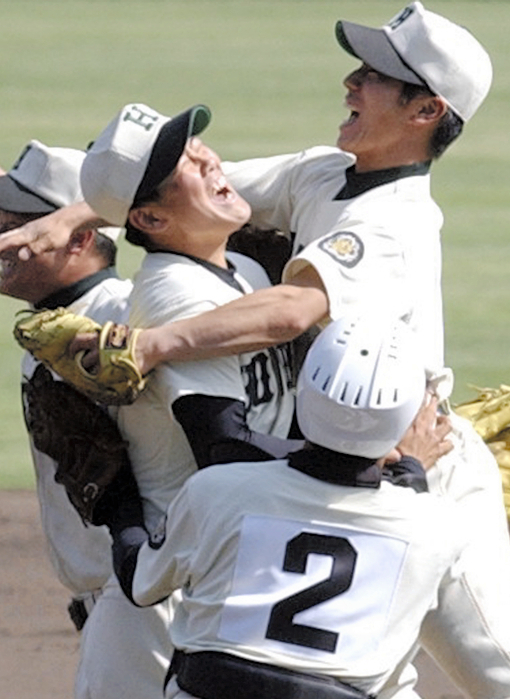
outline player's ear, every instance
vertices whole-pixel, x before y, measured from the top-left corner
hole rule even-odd
[[[438,122],[447,111],[448,107],[445,101],[441,98],[437,96],[424,97],[418,98],[414,117],[417,123],[427,123]]]
[[[93,244],[95,236],[95,229],[78,229],[72,233],[70,238],[67,244],[66,249],[69,254],[78,254],[85,250],[89,249]]]
[[[164,229],[166,225],[166,221],[164,217],[160,215],[156,215],[154,211],[151,207],[142,206],[131,210],[128,217],[129,223],[134,227],[148,234],[152,234],[157,233]]]

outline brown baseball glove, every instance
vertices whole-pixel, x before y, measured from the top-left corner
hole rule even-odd
[[[43,364],[39,364],[30,380],[24,384],[23,393],[26,423],[36,448],[51,457],[58,464],[54,480],[63,485],[71,502],[85,524],[105,524],[103,509],[105,504],[104,496],[109,486],[122,472],[131,473],[130,465],[126,442],[122,438],[116,423],[104,408],[94,403],[63,381],[55,380],[52,374]]]

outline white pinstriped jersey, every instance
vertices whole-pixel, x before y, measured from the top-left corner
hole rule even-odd
[[[150,380],[147,388],[133,405],[121,408],[119,412],[119,426],[128,440],[133,467],[144,503],[147,523],[152,528],[184,482],[196,469],[195,459],[183,430],[173,416],[171,405],[179,397],[194,393],[231,398],[246,402],[248,426],[255,431],[286,438],[292,419],[294,403],[286,354],[280,347],[257,352],[205,361],[160,365]],[[241,296],[243,292],[234,286],[225,274],[182,255],[164,252],[148,254],[135,278],[131,304],[130,324],[134,327],[149,327],[192,316],[224,304]],[[267,276],[258,263],[235,253],[228,253],[229,258],[236,264],[235,280],[246,293],[270,284]]]
[[[57,465],[51,458],[35,449],[31,444],[31,449],[35,472],[42,527],[46,539],[49,556],[61,582],[74,594],[78,595],[101,588],[112,573],[111,556],[111,540],[106,528],[85,527],[76,511],[70,503],[63,487],[53,481]],[[112,277],[102,281],[69,305],[68,309],[77,314],[87,316],[102,324],[109,320],[126,323],[128,314],[128,298],[132,286],[130,281],[122,280]],[[22,367],[23,382],[31,377],[38,363],[30,354],[26,353],[23,358]]]
[[[254,223],[264,228],[276,227],[293,237],[293,258],[283,274],[287,282],[301,269],[310,263],[321,277],[329,297],[331,317],[335,319],[346,313],[377,307],[390,315],[404,318],[419,333],[429,370],[441,373],[444,364],[440,232],[444,217],[430,195],[430,176],[426,174],[403,177],[375,187],[348,199],[335,199],[346,183],[346,169],[355,162],[351,155],[331,147],[315,147],[301,153],[222,164],[226,174],[233,185],[252,207]]]
[[[288,467],[286,460],[252,464],[233,464],[209,467],[189,480],[167,511],[166,530],[141,547],[132,586],[133,599],[145,606],[181,587],[182,593],[170,631],[173,645],[186,651],[217,650],[303,672],[333,675],[369,692],[378,692],[397,665],[413,653],[423,616],[438,603],[438,591],[455,579],[455,563],[464,540],[455,509],[443,499],[383,482],[378,489],[328,484]]]

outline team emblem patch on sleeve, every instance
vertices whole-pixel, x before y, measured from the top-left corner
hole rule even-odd
[[[364,246],[362,241],[355,233],[349,232],[340,232],[331,235],[320,242],[319,247],[336,261],[345,266],[351,268],[355,266],[362,259],[364,252]]]

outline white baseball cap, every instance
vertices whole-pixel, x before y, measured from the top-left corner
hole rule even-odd
[[[457,115],[465,122],[472,117],[487,95],[492,81],[492,67],[489,55],[468,30],[435,13],[426,10],[420,2],[413,2],[380,29],[374,29],[344,21],[336,22],[336,37],[342,47],[347,51],[381,73],[409,83],[426,86],[435,94],[443,98]]]
[[[0,176],[0,208],[6,211],[23,214],[48,214],[57,209],[84,200],[80,184],[80,171],[85,155],[84,151],[76,149],[60,147],[49,147],[36,140],[32,140],[23,150],[10,170],[4,175]],[[121,230],[116,227],[104,227],[97,230],[115,242]]]
[[[210,122],[212,112],[204,105],[197,105],[173,117],[165,116],[143,104],[130,104],[125,106],[107,126],[87,151],[81,170],[81,184],[86,201],[100,217],[115,225],[124,226],[127,222],[129,211],[133,204],[153,191],[156,186],[172,172],[183,152],[188,138],[202,132]]]
[[[85,155],[84,151],[68,148],[51,148],[33,139],[23,150],[15,163],[7,173],[0,177],[0,208],[15,213],[49,213],[61,207],[83,200],[79,179],[80,169]]]

